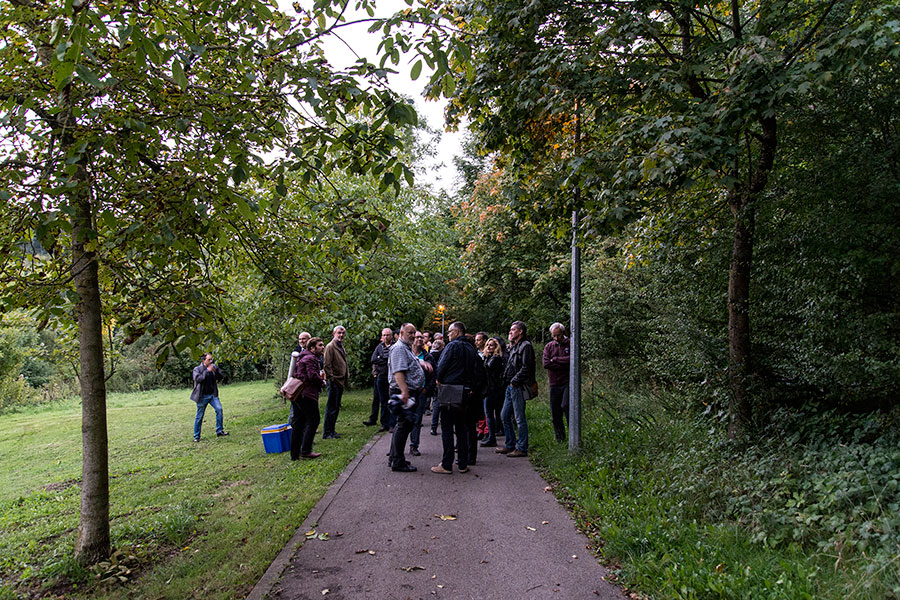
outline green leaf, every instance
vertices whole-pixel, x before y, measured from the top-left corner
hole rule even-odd
[[[410,73],[410,77],[413,81],[417,80],[421,73],[422,69],[422,61],[418,60],[413,66]]]
[[[81,64],[75,66],[75,71],[79,78],[85,81],[94,87],[100,89],[104,87],[103,83],[93,71]]]
[[[442,82],[442,90],[445,97],[452,97],[455,91],[456,85],[454,77],[450,72],[444,75]]]
[[[181,60],[175,59],[172,63],[172,76],[176,83],[183,92],[188,88],[189,83],[183,69]]]
[[[67,86],[72,80],[72,78],[75,67],[74,63],[70,62],[62,62],[57,65],[54,74],[54,85],[57,90],[61,90]]]
[[[231,175],[235,185],[239,185],[243,182],[247,180],[247,175],[245,169],[240,165],[236,165],[232,170]]]

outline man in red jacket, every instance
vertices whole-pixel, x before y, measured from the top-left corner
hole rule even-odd
[[[553,427],[557,441],[566,441],[566,431],[563,419],[568,423],[570,344],[569,338],[565,336],[565,328],[562,324],[557,322],[550,326],[549,330],[553,339],[545,347],[543,353],[543,365],[548,375],[549,394]]]

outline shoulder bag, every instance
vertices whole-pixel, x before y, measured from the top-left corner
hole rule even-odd
[[[463,403],[464,389],[464,385],[442,384],[438,390],[437,400],[439,406],[462,407]]]

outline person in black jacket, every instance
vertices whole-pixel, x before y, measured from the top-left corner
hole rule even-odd
[[[511,326],[509,334],[510,347],[509,356],[504,373],[504,381],[506,385],[504,402],[501,414],[505,436],[505,447],[496,448],[496,452],[512,457],[523,457],[528,455],[528,431],[525,410],[525,401],[530,398],[530,391],[535,381],[535,353],[530,341],[526,340],[527,330],[526,324],[521,321],[514,321]],[[513,415],[516,422],[516,428],[513,427]],[[518,428],[518,443],[515,435]]]
[[[438,435],[437,429],[439,422],[439,408],[435,394],[435,389],[431,390],[432,397],[430,398],[432,407],[431,412],[431,435],[435,436]],[[432,364],[436,367],[440,361],[441,354],[445,346],[445,343],[441,336],[433,341],[430,353]],[[440,336],[440,333],[436,333],[435,336]]]
[[[484,401],[484,409],[488,424],[488,434],[486,439],[481,443],[481,447],[497,447],[496,441],[498,433],[502,433],[502,422],[500,414],[504,399],[504,392],[505,388],[503,377],[506,362],[503,354],[501,342],[499,338],[494,337],[486,340],[484,361],[486,376],[486,389]]]
[[[383,328],[380,341],[373,351],[370,360],[372,366],[373,384],[373,398],[370,416],[363,425],[371,426],[376,424],[379,411],[381,416],[380,421],[381,427],[378,431],[387,431],[393,426],[393,420],[388,406],[389,394],[388,358],[393,339],[393,331],[389,328]]]
[[[465,325],[458,321],[451,324],[447,330],[450,341],[442,351],[436,377],[439,386],[463,386],[462,405],[441,405],[440,417],[443,450],[442,463],[431,468],[432,472],[442,474],[452,474],[454,451],[454,432],[456,437],[457,461],[460,473],[467,473],[469,464],[474,464],[476,450],[474,426],[482,411],[479,405],[484,384],[484,371],[483,362],[479,359],[474,346],[465,336]],[[438,397],[442,397],[439,390]]]

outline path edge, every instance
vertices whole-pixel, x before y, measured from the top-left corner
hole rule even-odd
[[[366,444],[329,487],[326,492],[308,514],[305,520],[275,558],[251,591],[246,597],[246,600],[265,600],[273,587],[281,578],[282,574],[300,545],[305,541],[305,533],[313,529],[339,492],[365,456],[369,454],[373,446],[381,439],[382,435],[375,434]]]

